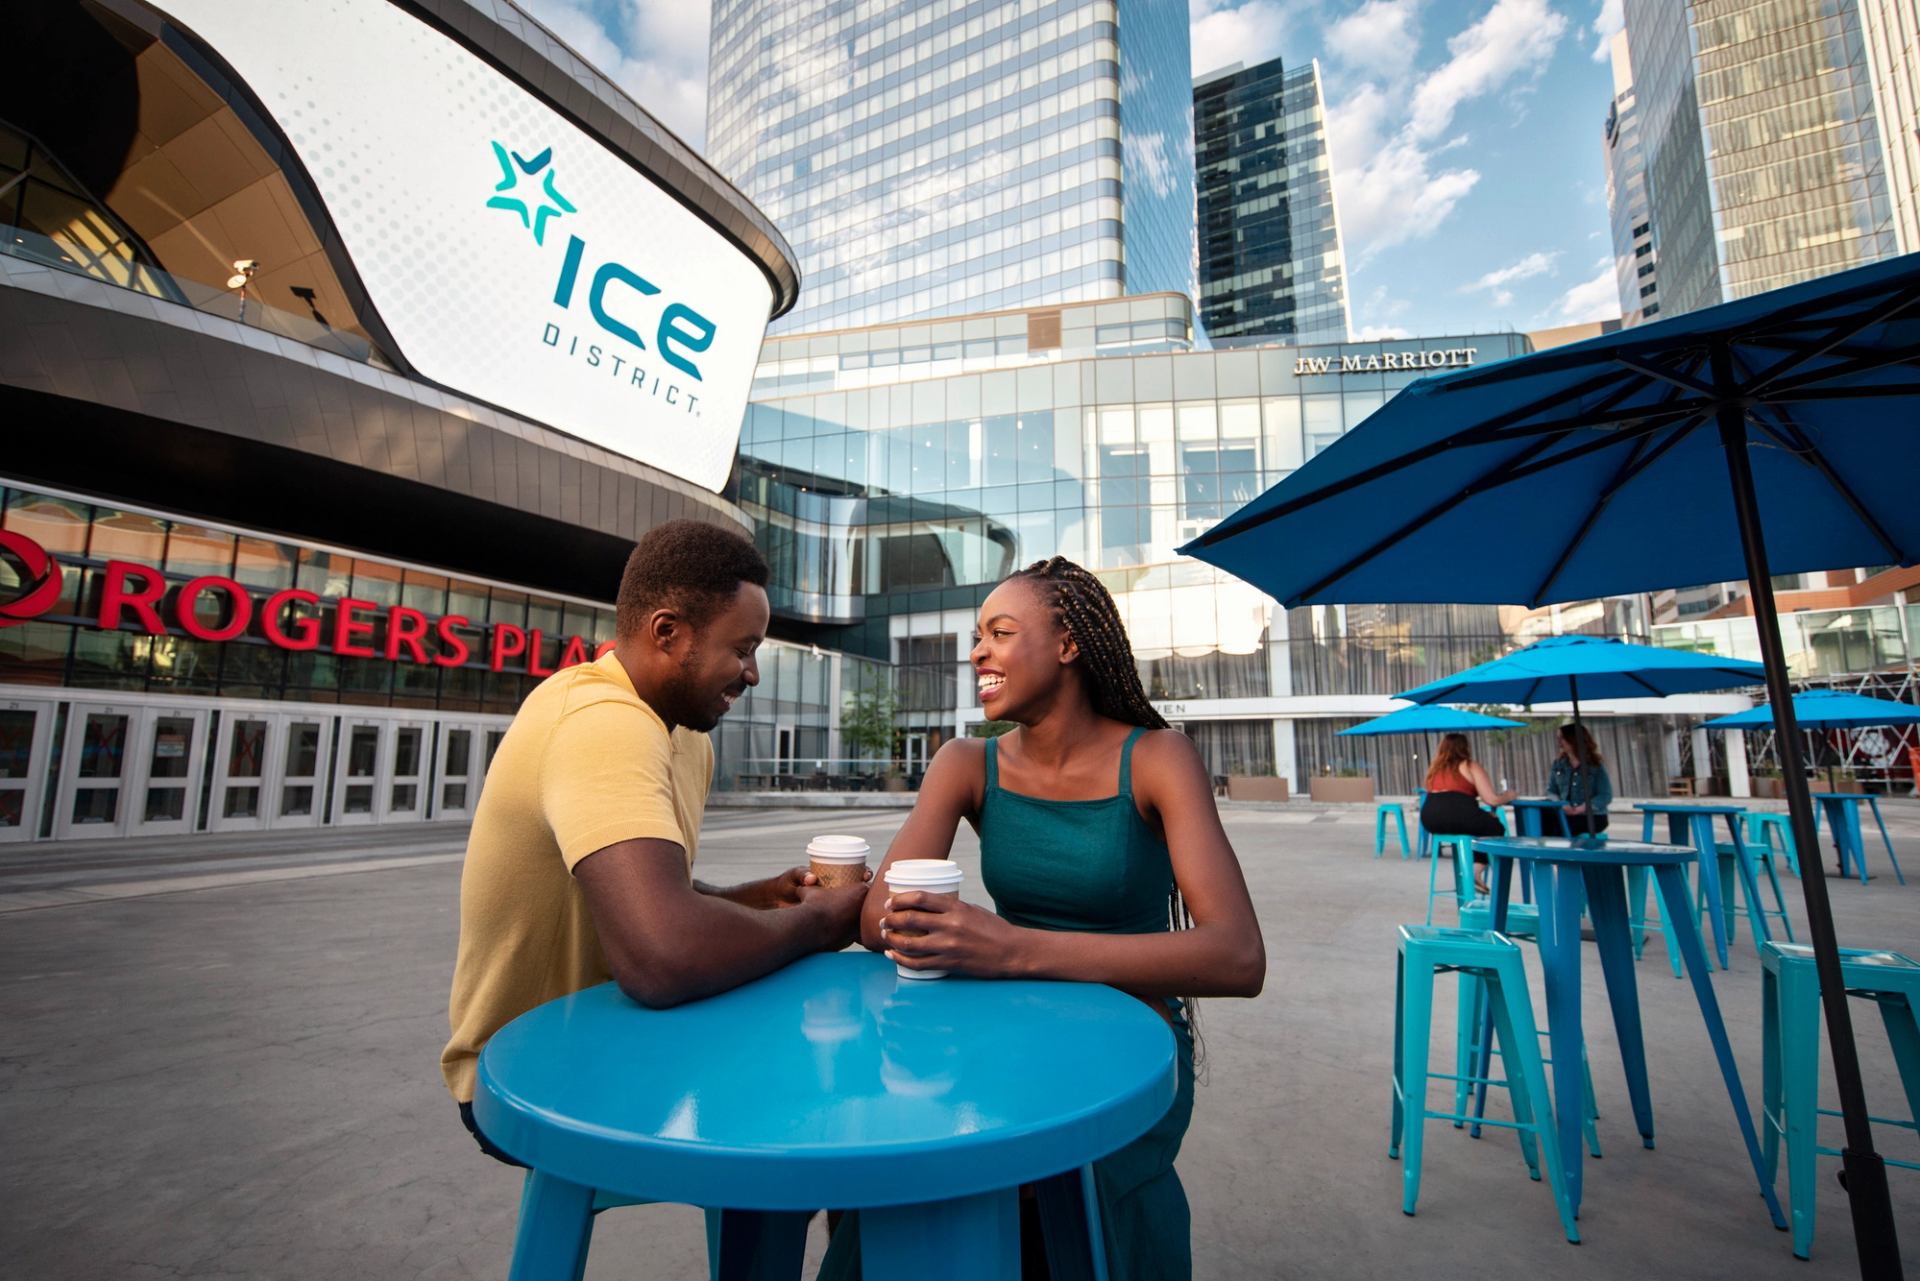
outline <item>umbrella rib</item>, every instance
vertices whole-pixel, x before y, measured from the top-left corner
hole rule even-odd
[[[1650,378],[1666,382],[1678,387],[1712,397],[1716,392],[1709,384],[1689,376],[1660,368],[1637,358],[1620,355],[1615,355],[1616,363]]]
[[[1432,506],[1294,595],[1291,600],[1304,601],[1344,577],[1355,568],[1402,541],[1449,507],[1470,498],[1594,452],[1633,441],[1660,429],[1656,427],[1631,429],[1600,437],[1540,460],[1538,456],[1557,441],[1557,437],[1540,437],[1516,460],[1509,460],[1467,485],[1459,492]]]
[[[1799,426],[1777,406],[1766,406],[1767,410],[1778,419],[1780,425],[1796,442],[1800,459],[1816,470],[1839,496],[1848,509],[1885,549],[1896,563],[1906,560],[1899,544],[1887,531]],[[1753,410],[1749,410],[1746,417],[1758,425],[1759,421]]]
[[[1856,313],[1845,323],[1831,329],[1826,339],[1784,358],[1765,371],[1744,389],[1747,395],[1758,394],[1793,369],[1834,349],[1860,333],[1895,316],[1920,301],[1920,286],[1909,285],[1897,289],[1883,302],[1871,309],[1863,316]]]
[[[1768,399],[1783,392],[1795,391],[1824,382],[1886,368],[1908,365],[1920,365],[1920,357],[1910,350],[1887,350],[1863,352],[1854,352],[1849,349],[1848,359],[1821,369],[1778,380],[1766,392]]]
[[[1691,421],[1682,420],[1680,427],[1664,440],[1653,445],[1654,436],[1660,429],[1642,436],[1636,442],[1633,455],[1600,493],[1587,515],[1531,598],[1536,603],[1545,598],[1579,546],[1617,492],[1681,440],[1693,426],[1705,419],[1697,414]]]
[[[1793,403],[1828,400],[1848,400],[1920,395],[1920,383],[1891,383],[1859,386],[1820,388],[1816,386],[1802,386],[1789,389],[1777,389],[1766,393],[1763,399],[1770,402]]]

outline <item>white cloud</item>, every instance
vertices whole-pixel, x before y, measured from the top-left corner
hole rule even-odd
[[[1281,0],[1249,0],[1234,7],[1223,0],[1189,0],[1191,70],[1194,75],[1209,73],[1236,62],[1251,66],[1284,53],[1283,44],[1288,31],[1292,5]]]
[[[710,0],[615,0],[611,25],[603,21],[589,0],[516,0],[527,11],[697,151],[704,149],[707,65]],[[644,56],[629,56],[628,49],[645,51]]]
[[[1331,55],[1349,69],[1389,80],[1402,80],[1411,69],[1420,46],[1419,13],[1422,0],[1369,0],[1359,8],[1326,29],[1325,44]]]
[[[1624,29],[1624,19],[1623,0],[1601,0],[1599,12],[1591,24],[1591,30],[1597,38],[1591,56],[1595,62],[1607,62],[1610,58],[1610,44],[1613,36]]]
[[[1552,273],[1559,255],[1559,251],[1549,252],[1534,252],[1507,266],[1486,273],[1476,280],[1461,287],[1461,292],[1466,293],[1484,290],[1490,293],[1493,303],[1497,306],[1508,306],[1515,298],[1507,286],[1518,281]]]
[[[1553,323],[1570,324],[1618,318],[1621,314],[1619,297],[1614,273],[1610,264],[1590,279],[1574,286],[1563,293],[1544,315]]]
[[[1430,141],[1446,132],[1457,109],[1467,101],[1498,90],[1518,76],[1530,81],[1544,71],[1554,48],[1566,28],[1566,19],[1541,0],[1497,0],[1483,18],[1448,40],[1449,59],[1421,80],[1413,95],[1409,128],[1415,138]]]
[[[1474,167],[1441,167],[1436,158],[1465,143],[1462,135],[1444,137],[1459,109],[1471,100],[1498,92],[1518,82],[1531,83],[1544,69],[1567,23],[1542,0],[1495,0],[1488,12],[1449,40],[1447,59],[1415,82],[1365,82],[1327,110],[1335,185],[1350,262],[1358,267],[1386,248],[1430,236],[1479,182],[1481,174]],[[1369,0],[1361,15],[1381,0]]]
[[[1368,324],[1354,330],[1352,341],[1359,342],[1406,339],[1412,337],[1411,331],[1401,326]]]

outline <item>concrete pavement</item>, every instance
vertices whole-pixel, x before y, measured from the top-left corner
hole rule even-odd
[[[460,1127],[436,1073],[456,927],[458,830],[368,833],[357,842],[199,841],[138,860],[8,852],[0,890],[0,1275],[28,1277],[501,1277],[506,1273],[519,1179],[480,1155]],[[1824,1160],[1814,1261],[1802,1265],[1764,1218],[1688,987],[1670,978],[1656,940],[1638,969],[1661,1146],[1649,1153],[1636,1140],[1596,967],[1587,967],[1588,1035],[1607,1158],[1588,1164],[1582,1247],[1560,1241],[1547,1188],[1528,1181],[1511,1136],[1497,1131],[1477,1143],[1439,1122],[1431,1129],[1419,1217],[1399,1214],[1400,1166],[1385,1159],[1393,987],[1392,926],[1424,914],[1427,865],[1372,857],[1372,810],[1229,810],[1227,822],[1263,918],[1271,966],[1261,998],[1202,1004],[1208,1071],[1180,1167],[1190,1195],[1199,1277],[1499,1277],[1541,1275],[1832,1278],[1855,1275],[1845,1200]],[[882,844],[905,816],[897,810],[824,815],[731,810],[711,816],[698,873],[710,882],[747,879],[799,861],[802,841],[824,821]],[[704,1274],[700,1215],[683,1207],[638,1207],[601,1216],[589,1278],[690,1278]],[[1888,815],[1914,885],[1828,881],[1844,939],[1920,953],[1920,813],[1898,805]],[[1759,967],[1742,927],[1732,970],[1713,979],[1752,1098],[1759,1090]],[[1874,1111],[1905,1115],[1880,1022],[1863,1005],[1855,1012]],[[1920,1176],[1892,1173],[1909,1272],[1920,1276]],[[1879,1136],[1890,1155],[1920,1157],[1913,1133],[1887,1129]],[[955,855],[975,873],[978,849],[963,831]],[[1797,883],[1786,879],[1790,912],[1801,921]]]

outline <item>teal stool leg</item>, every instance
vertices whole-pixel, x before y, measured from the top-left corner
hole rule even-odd
[[[1394,1038],[1391,1087],[1392,1100],[1390,1130],[1389,1159],[1398,1159],[1406,1124],[1406,1107],[1403,1101],[1405,1046],[1406,976],[1407,963],[1404,951],[1396,952],[1396,994],[1394,1016]]]
[[[1010,1188],[938,1202],[860,1210],[862,1276],[885,1278],[910,1276],[919,1281],[974,1281],[987,1277],[1016,1277],[1020,1275],[1018,1190]],[[800,1261],[797,1255],[783,1277],[798,1277]],[[928,1249],[930,1241],[938,1243],[938,1249]]]
[[[1528,1123],[1534,1128],[1567,1241],[1577,1244],[1580,1239],[1562,1161],[1543,1067],[1538,1052],[1539,1037],[1522,969],[1517,954],[1503,962],[1492,985],[1498,989],[1490,994],[1498,1038],[1512,1053],[1502,1055],[1516,1120]]]
[[[810,1211],[749,1211],[725,1209],[718,1212],[717,1249],[713,1248],[716,1234],[709,1219],[710,1269],[716,1281],[783,1281],[798,1276],[802,1265]]]
[[[1887,854],[1896,876],[1898,884],[1905,886],[1904,876],[1898,864],[1891,841],[1884,823],[1877,801],[1877,797],[1870,794],[1866,800],[1871,810],[1877,827],[1882,837]]]
[[[1911,997],[1887,994],[1875,998],[1885,1025],[1908,1102],[1910,1120],[1920,1128],[1920,1019]]]
[[[1412,1217],[1416,1211],[1420,1180],[1429,1065],[1433,971],[1424,965],[1415,973],[1403,976],[1404,1011],[1397,1023],[1401,1051],[1398,1057],[1401,1065],[1399,1099],[1404,1120],[1402,1139],[1403,1189],[1403,1213]]]
[[[1437,894],[1437,871],[1442,842],[1437,839],[1433,846],[1429,869],[1429,889],[1425,924],[1429,925],[1433,923],[1434,902]]]
[[[1764,1176],[1770,1186],[1777,1182],[1779,1139],[1784,1125],[1782,1057],[1779,978],[1776,969],[1765,967],[1762,974],[1763,1053],[1762,1070],[1762,1160]]]
[[[1748,859],[1747,878],[1758,889],[1758,879],[1754,869],[1755,864],[1764,872],[1774,900],[1774,910],[1768,911],[1762,906],[1761,915],[1777,917],[1787,942],[1795,941],[1790,915],[1785,906],[1784,896],[1776,872],[1772,856],[1772,847],[1770,843],[1759,846],[1743,845],[1743,858]]]
[[[575,1281],[583,1269],[591,1237],[593,1190],[538,1171],[531,1171],[524,1185],[509,1281]]]
[[[1793,1253],[1798,1258],[1809,1259],[1815,1225],[1815,1192],[1820,1042],[1819,984],[1811,966],[1788,965],[1781,970],[1779,994],[1782,1046],[1783,1098]]]
[[[1034,1189],[1048,1264],[1048,1275],[1055,1281],[1108,1281],[1098,1202],[1091,1166],[1084,1166],[1034,1183]]]
[[[1396,805],[1391,812],[1395,823],[1399,843],[1402,853],[1403,861],[1411,856],[1411,849],[1403,811]]]
[[[1467,971],[1461,971],[1456,1024],[1455,1093],[1454,1100],[1454,1129],[1463,1128],[1467,1105],[1472,1092],[1470,1077],[1478,1060],[1478,1032],[1485,1015],[1485,989],[1477,975]]]
[[[1791,872],[1797,878],[1803,876],[1797,850],[1797,842],[1790,823],[1781,822],[1774,825],[1774,830],[1780,834],[1783,848]]]
[[[1629,867],[1627,871],[1629,922],[1635,960],[1640,959],[1644,952],[1646,932],[1648,876],[1645,867]]]
[[[1379,858],[1383,855],[1385,846],[1385,832],[1386,806],[1376,806],[1375,857]]]

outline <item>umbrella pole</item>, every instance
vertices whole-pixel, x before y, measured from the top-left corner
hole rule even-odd
[[[1845,1131],[1842,1177],[1849,1197],[1861,1275],[1868,1281],[1899,1280],[1903,1272],[1884,1161],[1874,1149],[1825,877],[1816,873],[1801,880]],[[1800,849],[1817,851],[1810,790],[1800,755],[1800,741],[1748,451],[1743,408],[1723,400],[1717,412],[1719,434],[1729,472],[1769,697],[1775,720],[1791,826]],[[1721,387],[1733,386],[1730,354],[1722,347],[1713,354],[1715,381]]]
[[[1579,701],[1577,675],[1568,677],[1574,727],[1574,740],[1573,765],[1567,803],[1572,803],[1574,793],[1579,792],[1587,812],[1583,816],[1587,835],[1593,835],[1591,796],[1580,788],[1581,774],[1586,763],[1585,736]],[[1568,834],[1573,835],[1573,823],[1567,822]]]

